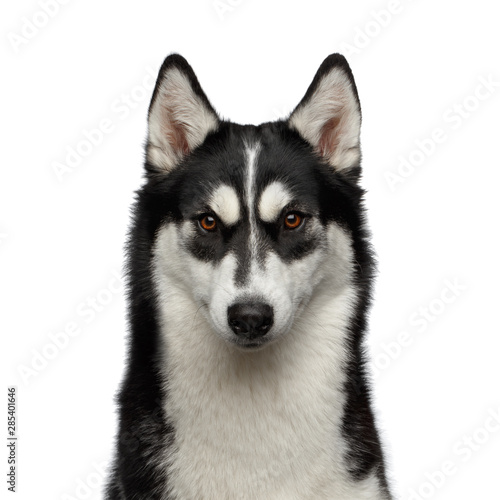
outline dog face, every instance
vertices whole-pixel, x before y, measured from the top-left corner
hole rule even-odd
[[[141,194],[142,205],[148,216],[157,278],[193,303],[207,319],[213,331],[229,343],[245,350],[259,349],[277,340],[288,332],[319,287],[327,286],[331,295],[342,289],[352,277],[352,228],[360,227],[359,201],[361,194],[356,182],[359,172],[359,141],[360,111],[355,85],[345,59],[337,55],[329,56],[322,65],[303,99],[287,120],[255,126],[243,126],[220,120],[202,90],[191,68],[182,57],[175,55],[167,58],[160,72],[150,108],[147,159],[148,181]]]

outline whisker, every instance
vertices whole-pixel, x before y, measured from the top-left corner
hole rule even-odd
[[[191,328],[194,328],[194,326],[196,319],[197,315],[201,308],[205,306],[208,307],[208,304],[204,303],[202,303],[197,309],[193,319],[192,326]]]

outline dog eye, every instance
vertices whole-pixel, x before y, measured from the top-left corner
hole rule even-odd
[[[204,215],[199,219],[199,223],[200,227],[206,231],[213,231],[216,229],[217,225],[216,219],[213,216],[209,215]]]
[[[295,212],[290,212],[285,215],[284,221],[284,225],[286,229],[288,229],[292,230],[297,228],[302,224],[303,218],[301,215]]]

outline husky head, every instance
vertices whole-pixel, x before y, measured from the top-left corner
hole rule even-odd
[[[351,283],[356,260],[353,248],[361,233],[362,217],[360,206],[361,191],[357,185],[360,168],[360,108],[355,84],[347,62],[342,56],[334,53],[323,62],[305,95],[288,119],[256,126],[236,124],[220,119],[201,88],[193,70],[180,55],[169,55],[160,70],[149,111],[149,127],[146,155],[147,182],[139,193],[137,227],[133,235],[143,247],[144,262],[153,257],[153,280],[161,290],[155,299],[174,315],[189,324],[189,313],[203,315],[211,334],[243,350],[257,350],[286,336],[312,297],[321,290],[323,295],[334,296]],[[134,286],[141,292],[140,276]]]

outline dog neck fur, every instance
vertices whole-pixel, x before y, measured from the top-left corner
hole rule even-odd
[[[169,478],[169,487],[173,498],[265,499],[376,499],[380,488],[374,475],[361,482],[352,482],[345,469],[345,443],[340,431],[345,399],[343,388],[346,378],[344,367],[348,359],[346,338],[357,296],[349,275],[339,276],[340,269],[350,268],[342,262],[325,274],[325,279],[316,288],[309,302],[284,340],[255,353],[242,352],[226,343],[212,331],[204,308],[181,283],[186,279],[204,279],[200,276],[186,278],[186,267],[175,226],[171,225],[160,230],[154,253],[154,274],[158,297],[162,297],[159,313],[166,398],[165,410],[176,430],[175,445],[165,457]],[[332,226],[329,235],[330,250],[340,259],[353,259],[349,238],[339,226]]]

